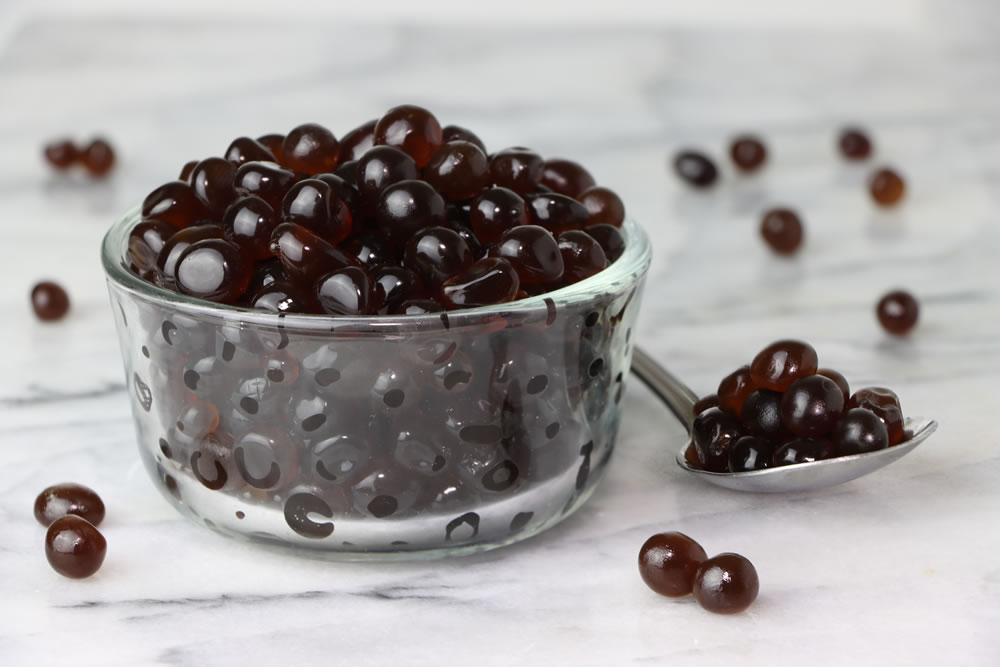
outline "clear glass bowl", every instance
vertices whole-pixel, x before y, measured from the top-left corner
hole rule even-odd
[[[142,460],[165,497],[183,513],[217,531],[248,539],[323,551],[344,557],[429,557],[482,550],[516,542],[552,526],[580,506],[592,492],[613,451],[631,353],[630,340],[652,251],[640,226],[628,220],[622,230],[627,242],[625,253],[601,274],[549,294],[506,304],[431,315],[358,317],[276,314],[210,303],[158,288],[127,271],[124,260],[129,230],[140,220],[135,209],[114,224],[104,239],[102,250]]]

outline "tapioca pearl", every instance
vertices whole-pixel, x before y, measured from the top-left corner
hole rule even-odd
[[[519,469],[513,461],[508,460],[504,460],[488,469],[481,479],[482,486],[489,491],[498,492],[506,491],[514,486],[519,476]]]
[[[232,436],[223,431],[212,431],[199,440],[195,449],[191,454],[189,461],[192,473],[202,485],[211,490],[220,490],[234,487],[230,481],[233,465],[233,448],[234,442]]]
[[[510,522],[509,529],[511,533],[517,533],[524,529],[534,516],[534,512],[528,511],[530,512],[520,512],[516,514]]]
[[[171,440],[185,447],[191,447],[219,426],[219,412],[213,404],[196,399],[184,405],[178,414],[172,429],[173,433]]]
[[[253,488],[268,490],[282,488],[292,481],[298,469],[298,456],[296,447],[286,434],[273,428],[257,427],[239,437],[234,450],[234,460],[240,475]]]
[[[273,383],[291,386],[295,383],[299,375],[299,364],[293,357],[286,353],[279,353],[272,356],[266,360],[264,370],[265,376]]]
[[[310,493],[294,493],[285,502],[283,510],[285,521],[292,530],[298,534],[308,538],[320,539],[330,536],[334,531],[334,522],[318,522],[312,519],[310,515],[316,515],[327,518],[333,518],[333,511],[326,501]]]
[[[362,478],[371,461],[371,455],[367,442],[362,438],[347,434],[341,434],[320,440],[311,445],[309,451],[309,465],[317,484],[324,486],[332,484],[340,486],[350,486]]]
[[[291,401],[289,405],[292,415],[292,422],[295,429],[307,434],[315,432],[327,423],[328,402],[324,397],[310,392],[303,395],[296,395]]]
[[[395,497],[388,495],[378,495],[367,505],[367,509],[375,518],[384,518],[390,516],[395,513],[398,508],[399,504]]]
[[[431,476],[441,472],[447,464],[447,457],[452,453],[439,443],[423,434],[408,430],[402,430],[397,436],[393,451],[393,460],[403,468],[422,475]]]
[[[370,513],[369,506],[380,497],[390,497],[397,503],[391,515],[395,517],[407,514],[413,507],[420,493],[422,487],[420,478],[414,478],[410,472],[397,469],[393,467],[385,466],[376,470],[354,485],[351,493],[355,509],[364,513]],[[387,502],[383,500],[376,503],[376,508],[387,509]]]
[[[462,541],[473,539],[478,536],[480,522],[480,518],[478,514],[474,512],[468,512],[448,522],[445,528],[445,537],[446,541]]]

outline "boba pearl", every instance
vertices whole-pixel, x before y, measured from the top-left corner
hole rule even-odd
[[[564,263],[563,280],[568,284],[575,283],[590,277],[603,270],[607,265],[607,259],[602,248],[594,239],[584,232],[579,230],[570,230],[560,233],[557,238],[558,246]]]
[[[77,162],[80,156],[78,149],[71,140],[65,139],[52,142],[45,145],[43,153],[46,160],[52,167],[62,170],[68,168]]]
[[[186,183],[190,183],[190,176],[194,169],[197,165],[199,161],[197,160],[192,160],[184,164],[179,175],[178,179]]]
[[[401,248],[417,232],[426,227],[443,225],[447,219],[444,199],[426,182],[418,180],[404,180],[387,186],[379,195],[375,211],[375,221],[382,235],[393,245]]]
[[[268,203],[256,196],[246,196],[235,201],[227,209],[223,217],[223,233],[225,238],[238,246],[247,258],[252,261],[257,261],[272,258],[269,247],[271,236],[278,223],[277,217]]]
[[[743,556],[733,553],[724,553],[703,561],[695,573],[692,593],[700,605],[708,611],[720,614],[732,614],[741,612],[748,608],[759,595],[759,578],[753,564]]]
[[[768,210],[762,217],[760,229],[761,236],[774,252],[784,255],[794,254],[802,244],[803,236],[803,226],[800,219],[794,211],[783,208]]]
[[[500,258],[487,257],[478,261],[468,269],[444,282],[441,289],[441,299],[443,304],[450,309],[490,305],[514,301],[520,286],[518,275],[509,262]]]
[[[55,282],[44,281],[35,285],[31,292],[31,303],[36,316],[43,321],[53,321],[61,319],[68,312],[70,303],[69,298],[65,290]]]
[[[475,257],[480,260],[486,253],[486,249],[468,224],[460,221],[453,216],[454,208],[449,208],[447,214],[445,225],[456,232],[463,238]]]
[[[726,412],[734,416],[741,416],[744,402],[747,397],[756,387],[750,376],[750,368],[747,364],[732,372],[721,380],[716,393],[718,400],[719,407]]]
[[[228,207],[236,197],[234,182],[236,174],[236,167],[230,162],[222,158],[213,157],[203,160],[197,164],[190,176],[191,187],[195,194],[212,214],[213,219],[220,219]]]
[[[766,438],[755,436],[743,436],[732,445],[729,452],[729,471],[735,473],[766,469],[772,466],[774,444]]]
[[[155,269],[157,257],[168,239],[178,230],[174,227],[162,221],[149,220],[138,223],[129,233],[127,256],[140,272],[145,273]]]
[[[726,472],[728,468],[729,449],[744,433],[741,423],[737,418],[717,408],[710,408],[695,417],[692,427],[692,437],[700,459],[705,469],[711,472]]]
[[[374,269],[389,264],[394,264],[398,262],[396,249],[389,246],[382,241],[373,233],[364,233],[358,236],[353,236],[342,243],[340,247],[344,252],[355,257],[362,266],[368,269]]]
[[[47,487],[37,497],[34,504],[34,516],[43,526],[47,526],[56,520],[67,515],[74,515],[84,518],[94,526],[99,525],[105,516],[105,506],[98,494],[88,487],[73,483],[63,483]]]
[[[552,193],[541,193],[543,194],[527,195],[525,199],[532,224],[536,224],[545,228],[556,235],[564,231],[579,229],[586,225],[589,219],[589,214],[585,206],[571,197]]]
[[[847,128],[839,135],[838,144],[840,151],[844,157],[850,160],[863,160],[869,157],[872,151],[872,143],[867,134],[857,128]]]
[[[788,431],[783,421],[781,409],[783,394],[765,389],[757,389],[750,392],[743,401],[740,416],[745,429],[750,433],[760,437],[781,440],[785,439]]]
[[[509,262],[517,273],[521,285],[542,285],[555,282],[563,277],[564,263],[558,242],[546,229],[535,225],[522,225],[506,230],[491,251],[491,256],[501,257]]]
[[[760,168],[766,160],[767,150],[761,140],[753,136],[745,135],[735,138],[730,146],[730,157],[738,169],[747,172],[753,172]]]
[[[876,309],[877,317],[882,327],[890,334],[900,336],[907,334],[913,329],[919,319],[919,304],[912,294],[903,290],[895,290],[888,293],[879,300]]]
[[[442,128],[442,139],[444,143],[456,141],[464,141],[469,142],[475,145],[486,155],[487,150],[483,141],[472,131],[460,126],[454,125],[449,125]]]
[[[501,187],[493,187],[481,193],[472,203],[469,213],[469,222],[472,230],[480,242],[487,244],[496,243],[506,231],[517,226],[530,224],[524,200],[514,191]]]
[[[903,197],[905,190],[905,185],[901,176],[894,170],[887,168],[876,170],[869,182],[869,190],[873,199],[878,205],[886,207],[896,205]]]
[[[225,159],[233,164],[237,167],[247,162],[256,161],[262,161],[275,162],[278,158],[260,141],[244,136],[234,139],[224,154]]]
[[[377,120],[373,119],[353,129],[341,137],[339,144],[339,162],[341,166],[346,162],[360,159],[374,144],[374,131]]]
[[[390,109],[377,121],[374,131],[374,145],[385,145],[399,148],[414,159],[417,167],[422,168],[427,165],[431,157],[443,143],[443,137],[441,127],[434,115],[424,108],[413,105],[400,105]]]
[[[315,298],[310,291],[288,280],[279,280],[262,287],[253,294],[250,300],[250,306],[255,309],[278,313],[317,313],[322,312]]]
[[[295,128],[287,134],[283,142],[281,164],[298,173],[309,175],[330,172],[337,166],[339,143],[331,132],[323,126],[313,123],[305,123]]]
[[[584,191],[578,196],[578,200],[584,205],[588,212],[589,217],[586,226],[605,224],[620,228],[624,220],[625,210],[622,200],[610,189],[600,186],[594,186]]]
[[[709,409],[715,407],[719,407],[719,400],[717,394],[710,394],[701,398],[697,401],[695,403],[692,410],[694,417]]]
[[[674,168],[679,177],[696,188],[706,188],[714,184],[717,180],[718,172],[714,163],[709,157],[697,151],[685,150],[677,154],[673,162]]]
[[[285,139],[285,135],[275,133],[271,133],[257,137],[256,141],[266,148],[273,156],[272,161],[280,163],[283,157],[282,147]]]
[[[527,148],[521,147],[512,147],[500,151],[491,156],[489,166],[490,179],[494,186],[508,189],[520,195],[536,192],[542,177],[544,160],[539,154]]]
[[[173,289],[176,284],[176,272],[178,263],[183,252],[192,244],[203,240],[223,238],[224,231],[221,226],[214,224],[193,225],[174,233],[163,245],[157,257],[155,270],[157,280],[160,285]]]
[[[750,367],[750,378],[755,386],[776,391],[785,391],[796,379],[815,374],[818,367],[818,359],[815,349],[807,343],[794,340],[780,340],[765,347],[753,360]]]
[[[247,291],[251,295],[256,293],[262,288],[279,281],[288,280],[289,277],[279,259],[275,258],[256,262]]]
[[[404,266],[414,272],[430,284],[437,285],[451,277],[468,269],[475,261],[474,256],[463,238],[452,229],[442,226],[426,227],[412,236],[406,246],[403,262]]]
[[[191,244],[179,257],[175,274],[177,286],[181,293],[215,302],[230,303],[239,298],[245,291],[250,281],[252,270],[251,264],[241,256],[239,247],[232,243],[223,239],[206,239]]]
[[[625,247],[625,240],[618,228],[607,224],[598,224],[596,225],[590,225],[584,228],[585,232],[597,241],[604,251],[609,265],[613,263],[624,253]]]
[[[357,189],[356,185],[358,181],[358,162],[355,160],[349,160],[340,164],[339,164],[332,174],[342,179],[346,182],[351,184]],[[360,196],[358,202],[360,203]]]
[[[178,229],[182,229],[200,221],[211,219],[211,214],[205,205],[196,195],[190,185],[182,181],[171,181],[155,189],[144,199],[141,209],[143,219],[150,220],[158,220],[168,223]]]
[[[292,223],[282,223],[273,232],[270,245],[271,252],[279,258],[287,273],[293,280],[309,283],[316,280],[319,276],[346,267],[359,265],[358,260],[328,243],[300,225]]]
[[[365,270],[359,267],[349,266],[337,270],[320,279],[317,284],[317,293],[320,305],[324,312],[336,315],[359,315],[372,314],[377,308],[375,301],[375,292],[373,282]]]
[[[843,394],[845,405],[846,406],[851,394],[849,384],[845,376],[839,372],[835,370],[827,368],[821,368],[817,370],[817,374],[824,376],[834,381],[838,386]]]
[[[391,184],[418,178],[418,167],[410,156],[397,148],[390,146],[375,146],[357,160],[357,185],[362,213],[366,215],[374,214],[380,193]]]
[[[833,443],[838,456],[844,456],[869,452],[887,448],[889,444],[888,432],[884,423],[874,412],[864,408],[852,408],[846,412],[836,425],[833,435]]]
[[[92,177],[102,177],[107,174],[114,165],[115,157],[114,152],[110,144],[105,139],[97,138],[92,141],[80,151],[79,160]]]
[[[541,183],[556,193],[570,197],[576,198],[587,189],[593,187],[596,183],[591,174],[579,163],[565,159],[556,158],[543,161]]]
[[[797,436],[816,437],[827,435],[833,430],[844,409],[843,393],[840,388],[833,380],[818,374],[814,374],[797,380],[785,391],[781,401],[781,421],[790,432]]]
[[[889,446],[893,446],[903,441],[905,436],[903,415],[898,397],[892,390],[881,387],[866,387],[858,390],[849,400],[847,404],[847,409],[863,408],[872,412],[881,419],[886,426],[889,440]]]
[[[772,462],[773,466],[781,466],[805,463],[831,458],[834,454],[833,443],[827,439],[817,439],[805,437],[800,437],[787,442],[775,449]]]
[[[485,153],[473,143],[465,141],[453,141],[444,144],[433,154],[422,172],[423,179],[429,183],[449,201],[461,201],[473,198],[486,186],[489,178],[489,164]]]
[[[392,312],[405,302],[412,299],[423,299],[427,296],[423,282],[419,276],[409,269],[398,266],[384,266],[373,270],[372,277],[377,295],[375,300],[381,302],[379,312]]]
[[[350,235],[353,217],[348,206],[326,181],[317,179],[306,179],[298,182],[291,187],[283,199],[280,211],[282,222],[298,224],[335,246]]]
[[[45,538],[45,552],[48,562],[55,571],[68,578],[81,579],[91,576],[99,570],[105,558],[107,546],[105,538],[93,525],[83,518],[72,514],[54,520],[49,526]]]
[[[279,210],[285,195],[296,181],[296,174],[274,162],[258,161],[243,163],[237,170],[234,185],[242,194],[255,195],[263,199],[275,210]]]
[[[640,576],[647,586],[655,592],[668,597],[682,597],[691,593],[696,571],[703,561],[707,559],[706,551],[695,540],[680,532],[657,533],[646,540],[640,550],[638,560]]]

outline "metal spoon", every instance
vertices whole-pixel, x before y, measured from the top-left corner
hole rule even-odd
[[[887,449],[817,461],[739,473],[715,473],[692,467],[685,459],[686,443],[676,455],[676,462],[683,469],[709,483],[734,490],[752,492],[775,493],[813,490],[846,482],[864,476],[901,458],[925,441],[938,427],[937,421],[918,418],[907,418],[903,427],[913,434],[906,442]],[[689,432],[694,418],[693,407],[699,396],[637,346],[633,351],[631,369],[639,379],[658,395]]]

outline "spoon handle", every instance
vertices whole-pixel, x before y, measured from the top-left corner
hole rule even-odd
[[[633,350],[631,365],[632,372],[658,396],[689,431],[693,420],[693,408],[698,397],[693,391],[656,361],[642,349],[636,346]]]

